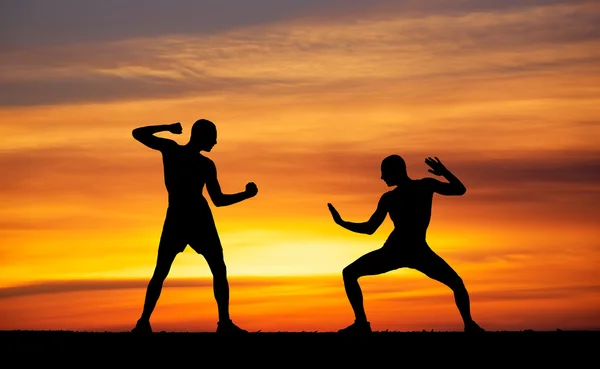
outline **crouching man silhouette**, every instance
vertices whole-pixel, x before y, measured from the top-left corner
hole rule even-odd
[[[363,295],[357,279],[363,276],[376,275],[405,267],[417,270],[449,287],[454,293],[455,301],[464,323],[465,332],[484,332],[471,318],[469,296],[463,281],[455,271],[439,256],[430,248],[426,241],[426,232],[430,221],[433,195],[461,196],[466,192],[466,188],[438,159],[427,158],[424,162],[432,168],[428,171],[435,175],[445,177],[449,182],[441,182],[434,178],[412,179],[408,177],[404,159],[397,155],[390,155],[383,160],[381,166],[381,178],[389,186],[396,186],[396,188],[382,195],[374,213],[366,223],[355,223],[344,221],[332,204],[327,204],[335,222],[339,225],[351,231],[370,235],[374,233],[385,219],[388,212],[395,228],[380,249],[367,253],[343,269],[343,280],[347,296],[355,315],[355,323],[339,331],[341,333],[371,333],[371,328],[366,316],[363,301]]]

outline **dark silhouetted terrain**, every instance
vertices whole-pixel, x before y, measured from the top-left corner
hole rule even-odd
[[[178,363],[188,363],[201,367],[214,367],[234,365],[290,367],[300,365],[314,367],[334,366],[363,363],[364,367],[417,365],[441,362],[445,365],[466,365],[474,367],[487,367],[499,365],[519,367],[529,366],[536,367],[541,364],[566,365],[571,366],[593,361],[600,336],[600,331],[510,332],[487,332],[483,335],[469,336],[461,332],[375,332],[369,336],[357,337],[342,336],[335,333],[304,332],[300,333],[251,333],[247,336],[235,337],[218,336],[214,333],[154,333],[149,336],[136,336],[129,333],[97,333],[62,331],[0,331],[3,360],[13,363],[13,367],[19,364],[37,363],[46,365],[55,364],[72,364],[78,367],[90,367],[98,365],[118,367]]]

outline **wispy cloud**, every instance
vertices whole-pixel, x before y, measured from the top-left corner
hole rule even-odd
[[[366,12],[383,13],[393,12],[414,15],[457,15],[474,12],[496,12],[557,4],[570,4],[574,1],[535,0],[517,1],[473,1],[449,2],[436,0],[424,1],[405,0],[401,1],[377,0],[366,3],[355,0],[286,0],[282,1],[268,0],[255,0],[251,5],[241,0],[203,0],[199,1],[183,0],[174,0],[170,2],[131,0],[126,5],[117,1],[105,1],[101,3],[90,1],[57,0],[52,5],[40,0],[7,0],[2,3],[2,32],[1,45],[15,47],[36,45],[102,41],[176,34],[211,34],[237,28],[254,26],[266,23],[281,22],[300,17],[318,17],[330,19],[334,17],[355,16]]]
[[[134,289],[145,289],[148,282],[147,280],[122,280],[114,279],[112,280],[81,280],[47,281],[30,284],[0,288],[0,299],[7,299],[20,296],[39,295],[74,292],[91,291],[108,291]],[[232,287],[247,288],[253,288],[275,286],[283,285],[289,282],[284,279],[264,278],[257,277],[255,278],[233,278],[230,283]],[[170,279],[165,282],[165,288],[182,288],[197,287],[204,288],[208,287],[212,288],[212,278],[199,278],[197,279]],[[293,281],[294,277],[289,280]]]
[[[448,299],[448,294],[445,286],[432,284],[423,276],[419,278],[403,276],[387,276],[362,280],[363,287],[368,290],[369,298],[377,300],[384,298],[390,301],[430,301],[436,298]],[[24,285],[0,288],[0,299],[9,299],[23,296],[46,295],[77,292],[110,291],[140,289],[146,289],[148,280],[116,280],[86,280],[48,281]],[[243,277],[231,278],[230,285],[235,289],[255,289],[257,296],[245,296],[244,300],[248,302],[264,300],[269,298],[259,291],[260,288],[278,288],[286,287],[292,290],[300,287],[312,289],[316,295],[331,293],[337,290],[337,294],[344,294],[340,278],[328,276],[324,277],[314,277]],[[600,293],[600,285],[565,285],[542,288],[516,288],[498,287],[498,290],[483,290],[472,293],[478,301],[529,300],[563,298],[573,294],[584,295]],[[178,288],[191,288],[212,289],[212,278],[199,278],[197,279],[169,279],[165,281],[165,289]]]
[[[295,193],[300,196],[319,195],[378,195],[388,190],[380,180],[380,162],[389,154],[401,154],[409,164],[409,173],[416,178],[430,175],[423,161],[425,157],[436,155],[424,152],[407,151],[406,155],[399,144],[397,150],[376,150],[365,151],[349,145],[310,146],[300,150],[292,149],[283,142],[276,144],[262,142],[226,150],[216,160],[225,182],[244,184],[250,178],[255,178],[266,189],[275,193]],[[161,157],[148,150],[147,156],[126,151],[122,153],[107,153],[100,149],[64,146],[59,148],[23,149],[0,153],[0,165],[11,174],[0,179],[0,194],[6,198],[27,193],[41,200],[45,198],[77,198],[104,199],[122,196],[163,196]],[[448,160],[440,154],[443,161],[474,191],[469,200],[536,201],[552,201],[554,196],[561,195],[598,200],[597,184],[600,179],[600,151],[541,151],[532,152],[513,152],[507,157],[494,157],[489,154],[481,158],[467,156],[459,151],[452,153]],[[243,162],[253,163],[248,168],[237,168],[241,158],[238,152],[244,152]]]
[[[366,96],[392,93],[397,98],[407,98],[422,91],[432,95],[446,84],[458,80],[502,80],[576,67],[579,74],[597,69],[594,62],[598,57],[593,46],[600,38],[600,8],[588,3],[537,4],[542,6],[514,10],[515,3],[498,13],[499,4],[492,1],[486,11],[468,1],[465,14],[438,14],[435,7],[427,7],[432,14],[409,15],[399,10],[386,13],[386,17],[366,15],[360,22],[348,23],[344,17],[310,21],[300,17],[296,22],[267,24],[248,29],[227,31],[207,37],[156,34],[156,38],[131,40],[126,37],[111,43],[97,43],[14,50],[0,54],[3,87],[0,102],[5,106],[190,96],[202,94],[249,93],[266,96],[319,94],[332,100],[338,94],[354,90]],[[401,86],[411,83],[410,90]]]
[[[0,289],[0,310],[6,318],[0,322],[0,329],[63,329],[101,331],[112,330],[116,331],[129,330],[137,319],[143,300],[144,287],[142,281],[118,281],[95,281],[49,282],[36,285]],[[251,330],[273,331],[334,330],[352,321],[351,310],[344,293],[341,277],[232,280],[232,315],[237,323]],[[495,284],[484,287],[471,285],[471,300],[475,319],[489,330],[556,329],[582,329],[598,326],[598,317],[594,305],[600,286],[592,284],[566,284],[536,288]],[[451,291],[446,287],[423,278],[414,279],[405,275],[393,277],[370,277],[361,280],[367,310],[375,330],[420,330],[428,327],[438,330],[461,330],[460,319],[454,304]],[[179,331],[213,331],[216,312],[209,279],[203,280],[167,280],[162,300],[153,316],[153,326],[156,330]],[[555,310],[548,311],[548,305],[560,308],[561,314],[557,318]],[[502,323],[497,321],[498,316],[504,319]]]

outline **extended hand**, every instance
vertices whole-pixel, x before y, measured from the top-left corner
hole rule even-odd
[[[182,127],[180,123],[178,121],[177,123],[171,124],[170,127],[169,131],[174,134],[181,134],[182,132]]]
[[[331,203],[329,203],[327,204],[330,211],[335,222],[339,224],[341,221],[342,223],[342,219],[339,213]]]
[[[429,157],[425,159],[425,163],[433,169],[427,170],[431,173],[438,176],[442,176],[445,175],[448,171],[446,168],[436,156],[434,160],[430,157]]]
[[[247,193],[249,197],[253,197],[257,194],[258,190],[258,189],[255,183],[251,182],[250,182],[246,184],[246,188],[245,192]]]

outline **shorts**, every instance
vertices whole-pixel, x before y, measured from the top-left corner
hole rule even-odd
[[[158,252],[176,254],[184,251],[188,245],[199,254],[208,255],[206,254],[218,255],[223,253],[222,247],[213,217],[209,207],[200,206],[192,208],[182,208],[168,207],[163,227]]]

